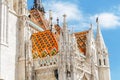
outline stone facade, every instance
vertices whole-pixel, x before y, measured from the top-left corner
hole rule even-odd
[[[27,0],[0,0],[0,80],[111,80],[110,77],[110,71],[109,60],[108,51],[105,45],[99,25],[98,21],[97,24],[97,35],[95,40],[94,36],[92,26],[91,27],[87,32],[85,35],[86,36],[85,49],[86,52],[84,53],[79,50],[77,40],[75,33],[70,34],[70,33],[67,28],[66,15],[63,16],[63,27],[61,27],[58,44],[59,50],[57,54],[53,56],[47,56],[43,58],[36,58],[34,59],[32,55],[32,44],[31,35],[40,31],[46,31],[33,22],[31,20],[28,15],[29,15],[29,13],[27,9]],[[42,14],[44,14],[44,8],[37,5],[37,6]],[[50,14],[50,21],[49,19],[50,24],[48,29],[52,29],[49,27],[52,25],[51,16]],[[55,29],[51,32],[56,33]],[[36,7],[35,4],[34,7]],[[51,27],[54,28],[54,26]]]

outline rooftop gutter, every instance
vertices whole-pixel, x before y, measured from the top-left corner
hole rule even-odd
[[[39,31],[44,31],[41,27],[32,22],[33,21],[28,20],[27,22],[34,28],[38,30]]]

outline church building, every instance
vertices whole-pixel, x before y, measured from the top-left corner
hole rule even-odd
[[[53,18],[51,9],[49,12],[49,19],[46,19],[45,14],[45,10],[41,0],[34,0],[34,4],[32,8],[28,11],[27,5],[28,7],[27,0],[0,0],[0,80],[111,80],[110,71],[109,59],[109,55],[108,50],[105,44],[104,39],[102,35],[99,23],[99,19],[97,17],[96,22],[97,26],[96,35],[94,35],[92,25],[90,25],[90,28],[81,32],[75,32],[71,31],[68,29],[67,20],[66,21],[67,15],[65,14],[60,14],[64,16],[63,17],[62,25],[60,25],[60,23],[59,18],[56,18],[56,23],[53,23]]]

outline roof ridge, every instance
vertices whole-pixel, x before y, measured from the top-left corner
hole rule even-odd
[[[87,32],[90,30],[84,30],[86,31],[77,32],[73,33],[75,34]]]

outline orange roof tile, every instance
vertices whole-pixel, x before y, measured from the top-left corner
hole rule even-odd
[[[60,34],[60,30],[61,30],[60,26],[56,24],[55,27],[55,28],[58,33],[59,34]]]
[[[55,55],[58,51],[58,44],[55,38],[54,37],[53,33],[51,31],[47,30],[45,31],[32,34],[31,40],[32,38],[32,45],[33,43],[32,48],[33,58],[37,58],[38,57],[42,58],[47,56],[47,55],[51,56]]]
[[[82,31],[84,32],[80,32],[74,33],[77,40],[78,47],[81,53],[82,52],[85,56],[86,54],[86,41],[87,39],[86,34],[89,32],[87,31]]]
[[[45,20],[44,16],[42,14],[39,10],[35,9],[31,9],[33,10],[30,10],[31,20],[41,27],[42,29],[46,30],[46,28],[47,28],[49,24],[48,24],[47,20]]]

